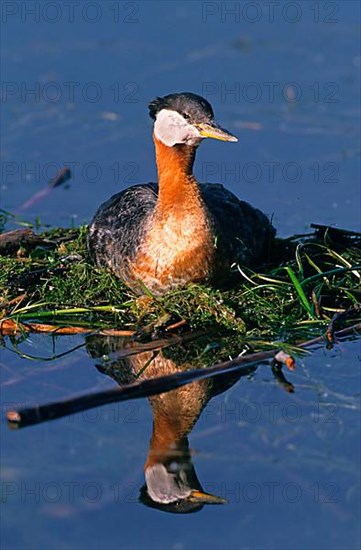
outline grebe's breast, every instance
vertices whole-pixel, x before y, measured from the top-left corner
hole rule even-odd
[[[243,201],[219,184],[199,184],[199,200],[197,205],[183,201],[170,204],[165,212],[158,209],[158,184],[150,183],[132,187],[114,196],[100,207],[89,228],[89,247],[99,266],[107,266],[126,283],[141,292],[137,283],[138,279],[155,294],[161,294],[173,288],[188,282],[209,281],[216,285],[225,284],[230,277],[232,263],[249,266],[256,265],[264,260],[275,231],[268,219],[262,212]]]
[[[161,293],[191,281],[196,282],[207,280],[213,272],[214,258],[214,235],[210,216],[202,200],[197,206],[191,203],[180,204],[176,202],[165,210],[156,208],[145,233],[143,241],[140,243],[138,251],[131,263],[131,278],[142,280],[145,285],[155,293]]]

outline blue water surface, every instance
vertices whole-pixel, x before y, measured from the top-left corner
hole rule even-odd
[[[275,382],[269,366],[264,365],[209,402],[189,438],[194,466],[203,489],[228,500],[228,504],[206,507],[194,514],[170,514],[144,506],[139,500],[139,492],[144,482],[143,469],[152,428],[152,416],[148,401],[142,400],[108,405],[40,425],[12,431],[2,423],[2,547],[15,549],[136,548],[193,548],[348,549],[357,549],[359,541],[360,378],[359,371],[360,349],[359,340],[336,345],[331,351],[321,349],[298,361],[296,371],[287,375],[296,388],[291,395]],[[18,346],[19,350],[33,359],[19,359],[9,341],[2,353],[2,376],[1,381],[3,414],[14,406],[39,404],[115,387],[115,382],[99,372],[83,347],[64,357],[47,364],[40,360],[83,344],[81,337],[58,337],[34,335]]]

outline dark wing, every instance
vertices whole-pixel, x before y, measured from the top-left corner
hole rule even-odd
[[[144,236],[146,225],[154,210],[157,198],[158,189],[156,184],[148,183],[131,187],[113,196],[107,201],[101,205],[89,227],[88,246],[91,253],[99,266],[108,266],[120,277],[126,276],[127,261],[132,260]]]
[[[267,217],[263,213],[246,202],[240,200],[232,193],[219,184],[200,184],[203,199],[213,219],[214,231],[216,238],[216,247],[219,252],[218,256],[225,262],[236,263],[248,266],[256,266],[266,260],[269,249],[275,234],[275,230]]]

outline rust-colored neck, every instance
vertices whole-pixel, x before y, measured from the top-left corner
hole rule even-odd
[[[174,204],[174,200],[178,203],[199,197],[199,192],[197,183],[192,171],[196,152],[196,147],[181,144],[173,147],[169,147],[164,144],[154,136],[154,140],[156,152],[156,160],[158,173],[159,191],[159,203],[163,208],[170,204]]]
[[[182,452],[184,445],[184,441],[188,442],[184,432],[181,426],[171,426],[168,419],[158,417],[154,419],[153,427],[153,431],[146,463],[144,467],[146,469],[155,463],[164,462],[173,456],[179,456]],[[189,430],[185,430],[186,434]]]
[[[158,462],[163,462],[175,455],[183,454],[185,449],[188,450],[188,442],[187,437],[200,415],[209,398],[210,385],[208,380],[194,382],[194,383],[188,386],[174,390],[165,395],[157,396],[153,396],[150,400],[154,416],[153,429],[148,456],[144,469]]]

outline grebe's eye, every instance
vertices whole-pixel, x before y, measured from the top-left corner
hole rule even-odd
[[[185,120],[190,120],[191,117],[190,116],[188,113],[183,113],[182,115]]]

